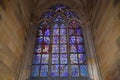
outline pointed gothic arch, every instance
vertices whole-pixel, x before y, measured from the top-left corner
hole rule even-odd
[[[65,6],[62,4],[56,4],[48,9],[48,11],[44,12],[40,18],[40,20],[38,30],[36,37],[36,42],[33,57],[31,72],[31,77],[34,78],[41,78],[41,79],[46,77],[51,79],[55,77],[59,78],[63,78],[65,77],[66,79],[70,78],[78,79],[81,77],[89,77],[87,61],[87,57],[85,49],[85,45],[83,34],[84,36],[83,31],[80,22],[79,18],[76,13],[69,8],[70,7]]]

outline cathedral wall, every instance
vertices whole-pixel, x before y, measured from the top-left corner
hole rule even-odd
[[[93,38],[95,46],[96,52],[98,59],[99,64],[102,77],[103,80],[120,80],[120,1],[118,0],[109,0],[109,2],[106,0],[101,0],[100,4],[97,11],[96,15],[94,19],[94,21],[92,25]]]
[[[30,0],[0,0],[0,80],[18,80],[18,76],[20,72],[21,63],[23,56],[25,53],[24,54],[24,49],[26,38],[27,32],[29,28],[29,24],[30,16],[31,7]]]

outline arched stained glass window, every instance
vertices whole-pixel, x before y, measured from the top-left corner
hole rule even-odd
[[[48,9],[51,9],[50,13],[49,11],[44,13],[41,18],[42,18],[42,22],[41,20],[37,33],[36,38],[36,42],[34,51],[32,64],[31,77],[40,77],[38,78],[47,77],[88,77],[87,60],[86,55],[84,42],[82,26],[81,28],[78,17],[75,12],[70,10],[70,8],[65,6],[61,4],[58,4],[54,6]]]

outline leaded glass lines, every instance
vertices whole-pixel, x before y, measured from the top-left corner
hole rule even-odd
[[[65,12],[63,11],[68,8],[62,5],[57,6],[57,5],[52,7],[49,9],[53,9],[55,12],[56,13],[50,13],[48,12],[44,14],[44,17],[47,18],[51,18],[52,21],[49,22],[49,19],[48,21],[44,20],[41,22],[37,32],[36,38],[36,42],[34,50],[32,65],[31,76],[34,77],[88,77],[87,63],[87,59],[85,49],[83,34],[82,27],[81,29],[80,24],[78,20],[72,20],[65,22],[65,18],[66,19],[69,17],[76,17],[76,15],[75,13],[71,11],[67,13],[66,14],[64,18],[60,13]],[[57,12],[60,14],[58,14],[54,16],[53,14],[57,13]],[[55,17],[52,17],[53,16]],[[53,23],[50,23],[51,22]]]

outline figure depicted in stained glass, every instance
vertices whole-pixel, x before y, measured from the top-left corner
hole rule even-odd
[[[88,72],[87,65],[80,65],[80,72],[81,76],[86,77],[88,77]]]
[[[60,76],[63,77],[67,77],[68,75],[68,65],[60,65]]]
[[[33,64],[40,64],[41,54],[34,54],[33,59]]]
[[[48,65],[41,65],[41,69],[40,74],[41,77],[47,77],[48,75]]]
[[[58,77],[59,75],[59,65],[51,65],[51,76],[54,77]]]
[[[74,77],[78,77],[79,75],[79,70],[78,65],[71,65],[71,76]]]
[[[41,63],[44,64],[48,64],[49,56],[49,54],[42,54],[42,58]]]
[[[59,64],[59,54],[52,54],[52,64]]]
[[[67,62],[68,58],[67,54],[60,54],[60,64],[68,64],[68,60]]]

